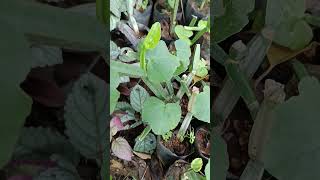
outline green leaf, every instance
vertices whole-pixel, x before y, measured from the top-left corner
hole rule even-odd
[[[81,154],[90,159],[97,159],[98,163],[102,162],[101,156],[106,145],[107,137],[107,130],[106,119],[108,115],[107,108],[107,101],[108,95],[106,91],[107,85],[104,81],[92,74],[85,74],[75,83],[71,93],[67,99],[65,107],[66,133],[70,141],[73,145]]]
[[[199,120],[209,123],[210,123],[210,90],[209,86],[205,86],[202,92],[197,95],[196,95],[194,103],[192,106],[192,110],[191,111],[194,117],[195,117]]]
[[[206,178],[201,175],[200,174],[193,171],[188,171],[186,172],[182,175],[181,180],[206,180]]]
[[[0,79],[2,86],[1,95],[1,103],[0,101],[1,108],[0,112],[3,120],[0,123],[0,130],[1,134],[0,139],[1,144],[0,159],[0,168],[2,168],[10,159],[20,133],[22,127],[26,118],[30,112],[32,101],[22,90],[19,85],[26,77],[31,67],[31,61],[32,59],[29,46],[22,33],[17,32],[15,28],[5,22],[1,22],[2,26],[0,30],[0,38],[2,39],[2,43],[0,43],[1,55],[0,68],[1,66],[1,73]]]
[[[111,147],[112,152],[119,158],[127,161],[131,161],[132,157],[133,156],[131,147],[128,142],[124,139],[125,138],[119,137],[113,141]]]
[[[311,179],[319,179],[320,177],[318,168],[320,164],[319,138],[319,120],[316,118],[320,116],[320,112],[318,108],[320,105],[320,94],[319,96],[320,86],[319,82],[316,78],[308,76],[302,79],[299,84],[299,96],[292,97],[285,102],[279,105],[274,110],[272,119],[272,126],[268,140],[263,151],[263,160],[266,170],[278,179],[288,179],[292,180]]]
[[[241,31],[248,23],[249,22],[248,18],[248,14],[252,11],[253,11],[255,3],[255,0],[224,0],[225,11],[223,15],[215,17],[214,16],[213,37],[213,41],[218,42],[220,42],[224,40],[230,36],[236,33]],[[221,14],[223,13],[218,13]]]
[[[139,137],[136,138],[134,147],[134,151],[140,152],[148,154],[152,154],[154,151],[156,147],[156,137],[151,133],[149,133],[141,142],[139,139]]]
[[[287,0],[268,0],[266,12],[266,25],[272,27],[274,31],[274,36],[273,41],[278,44],[289,48],[293,50],[301,49],[307,45],[311,41],[313,37],[313,33],[311,28],[304,20],[305,4],[305,0],[297,0],[293,1]]]
[[[116,72],[127,75],[130,77],[139,78],[144,76],[145,75],[143,70],[137,65],[133,64],[128,64],[117,61],[111,60],[110,63],[110,69],[115,71]]]
[[[189,59],[191,55],[191,52],[189,44],[188,45],[185,41],[178,39],[180,40],[175,41],[175,45],[177,57],[179,59],[180,63],[180,65],[175,72],[175,75],[179,75],[187,70],[190,63],[190,59]]]
[[[213,162],[213,172],[212,179],[226,179],[229,166],[229,160],[227,150],[227,146],[224,140],[218,135],[214,134],[213,144],[212,148],[215,149],[214,154],[210,156]],[[206,166],[206,177],[208,171]],[[207,179],[211,179],[209,178],[207,177]]]
[[[38,45],[32,47],[31,50],[33,56],[32,67],[43,67],[50,66],[58,64],[62,64],[63,62],[62,52],[60,48],[57,47]]]
[[[198,172],[202,169],[203,163],[202,159],[200,158],[195,158],[191,163],[191,167],[193,171]]]
[[[47,128],[38,127],[38,128],[31,127],[27,128],[23,128],[19,139],[16,145],[13,155],[13,159],[24,160],[22,159],[31,160],[31,159],[38,160],[42,159],[46,160],[53,154],[58,154],[69,160],[75,164],[78,164],[80,157],[73,147],[65,137],[57,132]]]
[[[141,86],[137,84],[137,85],[132,88],[130,95],[130,103],[133,109],[138,112],[141,112],[143,105],[145,101],[149,96],[148,92]]]
[[[176,56],[172,55],[168,50],[166,45],[164,41],[160,41],[157,46],[157,47],[147,52],[146,59],[148,60],[147,63],[147,76],[149,80],[153,82],[158,83],[169,81],[170,81],[179,65],[179,61]]]
[[[117,89],[118,85],[119,85],[120,81],[119,73],[115,71],[115,70],[111,68],[110,71],[110,114],[112,114],[115,108],[119,97],[120,97],[120,93]]]
[[[160,40],[161,36],[161,26],[159,22],[157,22],[153,24],[151,28],[143,42],[143,46],[147,49],[151,49],[155,48]]]
[[[205,172],[206,180],[211,180],[210,177],[210,159],[209,159],[207,164],[205,168]]]
[[[189,45],[191,44],[191,40],[189,38],[193,36],[193,32],[190,30],[185,29],[182,25],[179,25],[175,26],[175,32],[179,39],[184,40]]]
[[[145,102],[143,106],[142,113],[142,121],[148,124],[149,124],[152,129],[153,132],[157,135],[163,135],[173,129],[177,126],[180,120],[181,116],[181,108],[178,103],[169,103],[165,104],[164,102],[160,100],[155,97],[149,97]]]
[[[208,73],[207,67],[206,63],[207,64],[205,60],[201,59],[200,54],[200,44],[197,44],[196,46],[195,55],[194,53],[193,69],[196,73],[196,75],[202,78],[203,77],[205,77]]]

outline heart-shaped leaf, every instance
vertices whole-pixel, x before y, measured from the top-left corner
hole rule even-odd
[[[209,123],[210,123],[210,89],[207,85],[203,88],[203,92],[202,92],[195,96],[195,98],[194,102],[192,106],[192,110],[191,111],[194,117],[195,117],[199,120]]]
[[[119,158],[127,161],[131,161],[133,156],[132,149],[128,142],[124,138],[120,137],[119,137],[113,141],[111,147],[112,152]]]
[[[165,82],[171,80],[177,68],[180,64],[178,58],[170,53],[164,41],[160,41],[157,46],[157,47],[147,52],[146,59],[148,60],[147,65],[147,76],[150,81],[157,83]]]
[[[157,135],[163,135],[173,129],[177,126],[180,120],[181,116],[181,107],[176,103],[169,103],[165,104],[164,102],[160,100],[155,97],[149,97],[145,102],[143,106],[142,113],[142,119],[145,123],[149,124],[153,132]]]
[[[151,133],[149,133],[144,139],[140,141],[138,136],[136,139],[136,142],[134,147],[134,151],[150,154],[152,154],[153,153],[155,148],[156,148],[156,140],[155,136]]]
[[[143,105],[145,101],[149,96],[148,92],[141,86],[137,84],[137,85],[132,88],[130,95],[130,103],[133,109],[138,112],[141,112]]]

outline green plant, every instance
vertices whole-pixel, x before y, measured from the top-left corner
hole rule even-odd
[[[203,162],[201,158],[196,158],[192,160],[190,169],[183,174],[181,179],[184,180],[205,180],[206,178],[201,171],[203,164]]]
[[[195,21],[193,22],[191,22],[190,26],[188,26],[176,25],[174,30],[177,36],[181,39],[186,41],[191,45],[192,45],[198,41],[205,33],[210,32],[210,17],[207,21],[203,20],[199,20],[197,26],[194,26]],[[190,39],[193,35],[193,31],[197,32],[194,37],[190,40]]]
[[[168,141],[172,136],[172,131],[170,131],[162,135],[162,137],[164,141]]]
[[[190,144],[193,144],[195,139],[195,136],[193,127],[191,127],[191,130],[187,133],[185,137],[187,137],[189,140]]]

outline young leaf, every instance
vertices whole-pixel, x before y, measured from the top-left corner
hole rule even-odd
[[[108,115],[107,110],[107,101],[108,95],[106,91],[107,85],[104,81],[92,74],[85,74],[75,83],[73,88],[66,102],[65,108],[66,130],[65,131],[74,147],[78,150],[81,154],[90,159],[97,159],[100,164],[102,161],[101,156],[106,146],[107,136],[107,130],[106,119]]]
[[[221,15],[219,16],[214,17],[213,24],[214,22],[213,31],[213,41],[218,42],[220,42],[224,40],[230,36],[240,31],[247,25],[249,21],[248,18],[248,14],[254,9],[255,1],[256,0],[224,0],[225,10],[223,16],[222,13],[217,13]]]
[[[178,124],[180,120],[181,116],[181,107],[176,103],[169,103],[165,104],[164,102],[160,100],[155,97],[149,97],[145,102],[143,106],[142,113],[142,121],[146,123],[151,127],[153,132],[157,135],[162,135],[166,133],[175,128]]]
[[[123,137],[119,137],[113,141],[111,147],[112,152],[119,158],[127,161],[131,161],[133,155],[131,146],[129,144],[126,140],[127,139],[121,138]]]
[[[153,82],[158,83],[169,81],[170,81],[179,65],[179,61],[176,56],[172,55],[168,50],[166,45],[164,41],[160,41],[157,46],[157,47],[147,52],[146,59],[148,60],[147,63],[147,76],[149,80]]]
[[[153,24],[151,28],[143,42],[143,46],[147,49],[151,49],[155,48],[160,40],[161,36],[161,26],[159,22],[157,22]]]
[[[201,158],[198,158],[194,159],[191,163],[191,167],[193,171],[198,172],[202,169],[203,163],[202,159]]]
[[[183,40],[184,41],[189,45],[191,44],[191,40],[189,38],[193,36],[193,32],[190,30],[185,29],[182,25],[178,25],[176,26],[175,27],[175,32],[179,39]]]
[[[192,110],[191,111],[194,117],[195,117],[199,120],[209,123],[210,123],[210,89],[207,85],[203,88],[203,92],[202,92],[195,96],[195,98],[194,102],[192,106]]]
[[[130,103],[133,109],[138,112],[141,112],[143,105],[145,101],[149,96],[148,92],[141,86],[137,84],[137,85],[132,88],[130,95]]]
[[[137,137],[135,141],[136,141],[135,145],[134,146],[134,151],[150,154],[152,154],[154,151],[156,147],[156,137],[151,133],[149,133],[141,142],[139,139],[139,137]]]
[[[190,61],[189,59],[191,55],[191,52],[189,44],[188,45],[185,41],[178,39],[180,40],[175,41],[176,54],[178,59],[179,59],[180,63],[180,65],[175,72],[175,75],[179,75],[187,70],[190,63]]]

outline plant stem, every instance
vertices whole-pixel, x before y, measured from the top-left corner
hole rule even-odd
[[[250,85],[249,81],[246,76],[241,69],[239,65],[239,61],[235,61],[240,59],[232,60],[235,58],[243,58],[242,53],[243,55],[245,50],[241,44],[241,42],[237,42],[232,45],[232,50],[229,51],[233,52],[233,57],[229,57],[224,51],[224,50],[220,48],[216,48],[215,50],[221,52],[216,52],[216,54],[222,55],[220,56],[225,58],[221,59],[222,63],[225,67],[227,73],[229,77],[233,82],[237,88],[240,95],[242,97],[250,111],[252,118],[255,118],[259,108],[259,104],[255,96],[255,94]]]
[[[200,5],[200,10],[202,10],[207,0],[202,0],[201,7]]]
[[[185,85],[188,87],[190,85],[195,74],[195,72],[190,72],[192,73],[189,73],[186,79],[182,81],[185,81]],[[186,94],[185,88],[184,86],[183,88],[182,84],[176,96],[178,98],[176,99],[181,99],[184,94],[185,92]]]
[[[141,78],[143,81],[148,87],[159,99],[168,101],[170,98],[169,96],[168,98],[168,93],[163,88],[161,84],[156,84],[148,80],[147,78],[143,77]]]
[[[167,81],[166,84],[168,91],[170,96],[173,96],[174,95],[174,91],[171,81]]]
[[[171,22],[170,26],[171,24],[170,31],[172,35],[174,33],[174,29],[176,22],[176,18],[179,5],[179,1],[181,0],[175,0],[173,12],[172,10],[171,21]]]
[[[184,137],[188,127],[189,127],[191,121],[193,116],[191,112],[188,112],[183,121],[178,132],[178,135],[177,136],[181,143],[184,139]]]
[[[146,49],[142,44],[142,48],[140,52],[140,57],[139,58],[140,62],[140,66],[146,73],[146,64],[145,59]]]
[[[139,141],[141,141],[151,132],[151,128],[148,124],[147,128],[146,126],[142,133],[138,136]]]
[[[189,25],[191,27],[195,25],[197,21],[198,17],[193,15],[192,14],[192,19]]]
[[[197,42],[199,38],[203,36],[203,34],[207,32],[208,30],[207,26],[206,28],[203,29],[197,33],[191,41],[191,46],[196,42]]]

